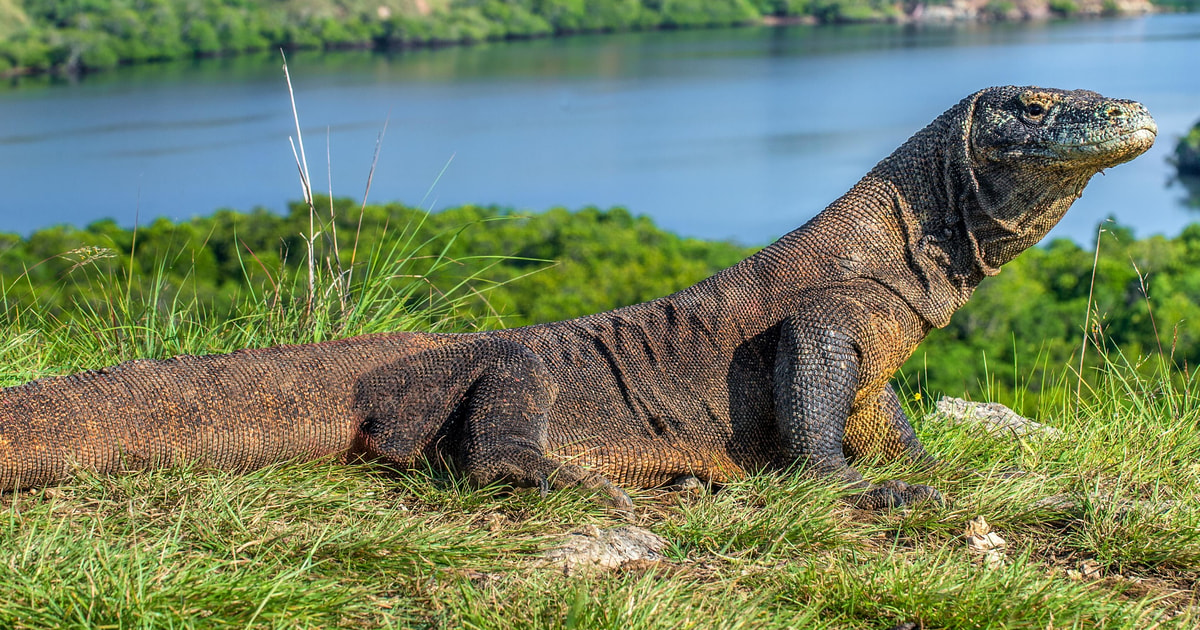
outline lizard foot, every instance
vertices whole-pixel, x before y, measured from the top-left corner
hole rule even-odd
[[[508,483],[518,487],[529,487],[538,488],[542,496],[548,495],[549,491],[573,487],[596,491],[602,502],[616,509],[627,510],[633,507],[633,503],[627,493],[601,475],[586,470],[577,465],[560,463],[538,454],[516,449],[507,452],[497,451],[489,467],[477,466],[470,470],[470,477],[481,486],[496,482]]]
[[[624,490],[599,475],[589,475],[585,474],[585,478],[572,484],[586,489],[598,491],[602,496],[602,501],[610,507],[624,511],[631,509],[633,505],[632,500]],[[553,483],[549,477],[542,476],[538,484],[539,492],[543,498],[547,497],[552,487],[564,487]]]
[[[628,494],[618,486],[599,474],[585,472],[586,478],[576,483],[581,487],[598,492],[605,503],[611,507],[621,511],[630,511],[634,505]]]
[[[941,494],[931,486],[915,484],[911,485],[899,480],[889,480],[871,486],[863,492],[850,496],[849,500],[854,506],[860,509],[873,511],[894,508],[929,501],[935,502],[939,505],[944,505],[945,501]]]
[[[706,483],[694,475],[688,474],[684,474],[672,479],[669,483],[661,488],[667,492],[676,493],[701,495],[706,493],[709,489]]]

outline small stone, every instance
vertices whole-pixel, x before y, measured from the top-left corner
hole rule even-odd
[[[1078,502],[1068,494],[1058,494],[1040,499],[1033,504],[1034,508],[1039,508],[1058,511],[1070,511],[1078,508]]]
[[[981,428],[988,436],[1016,439],[1036,437],[1054,439],[1062,437],[1062,431],[1021,416],[1005,406],[998,403],[979,403],[952,397],[943,397],[936,404],[936,410],[927,417],[932,420],[947,422],[951,424],[963,424]]]
[[[664,557],[660,552],[669,544],[666,540],[650,531],[630,525],[601,529],[591,524],[579,531],[563,536],[559,545],[544,553],[544,564],[562,566],[564,574],[569,575],[592,570],[611,570],[620,568],[631,562],[636,562],[638,567],[644,567],[646,562],[660,562]]]

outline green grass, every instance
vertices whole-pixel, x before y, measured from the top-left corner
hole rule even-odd
[[[884,463],[864,466],[866,475],[935,483],[952,501],[947,505],[865,514],[840,501],[837,489],[795,476],[764,473],[699,496],[635,490],[635,522],[668,539],[665,562],[570,578],[536,561],[556,536],[590,524],[609,526],[626,522],[584,493],[472,488],[455,475],[433,470],[396,471],[323,462],[281,465],[245,475],[183,469],[105,477],[83,476],[66,486],[0,497],[0,627],[157,628],[225,627],[480,628],[885,628],[912,621],[929,628],[1195,628],[1200,622],[1200,407],[1195,379],[1178,373],[1149,378],[1115,356],[1082,401],[1061,400],[1044,421],[1066,431],[1069,439],[1019,443],[981,436],[967,428],[918,421],[917,430],[933,452],[955,465],[993,472],[1015,465],[1029,472],[1014,478],[992,472],[931,475]],[[421,279],[443,259],[407,260],[405,230],[396,230],[397,248],[358,254],[366,262],[351,279],[332,262],[313,281],[273,268],[274,290],[240,297],[236,319],[216,321],[178,291],[136,294],[121,275],[94,274],[95,290],[108,298],[77,318],[58,321],[10,312],[0,331],[0,378],[6,383],[134,358],[316,340],[378,330],[462,326],[450,316],[465,290],[434,292]],[[1005,565],[990,569],[968,552],[962,529],[980,515],[1009,543]]]

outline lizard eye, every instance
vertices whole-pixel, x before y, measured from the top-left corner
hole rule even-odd
[[[1039,118],[1045,114],[1046,108],[1042,104],[1034,102],[1028,105],[1026,109],[1027,115],[1032,118]]]

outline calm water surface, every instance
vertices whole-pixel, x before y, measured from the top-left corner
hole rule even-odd
[[[1186,209],[1166,158],[1177,138],[1200,116],[1200,15],[1167,15],[1129,19],[1055,23],[916,28],[891,26],[757,28],[593,36],[409,52],[389,56],[368,53],[300,54],[289,60],[315,188],[340,194],[361,198],[378,134],[389,119],[370,199],[440,208],[469,202],[541,210],[554,206],[623,205],[685,235],[763,243],[802,223],[847,189],[877,161],[965,94],[992,84],[1026,84],[1089,89],[1144,102],[1160,123],[1160,142],[1147,156],[1098,176],[1054,234],[1090,242],[1097,222],[1110,213],[1142,234],[1174,233],[1200,216]],[[280,209],[301,195],[288,138],[295,131],[278,57],[265,55],[124,69],[75,82],[24,81],[18,88],[0,87],[0,231],[25,233],[55,223],[83,224],[106,216],[126,226],[158,216],[180,219],[226,207]]]

